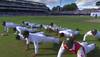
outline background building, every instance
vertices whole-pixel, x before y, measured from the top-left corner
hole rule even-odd
[[[0,3],[0,15],[3,16],[1,15],[5,16],[12,15],[10,16],[15,15],[48,15],[50,10],[49,9],[45,4],[37,2],[26,1],[20,0],[12,0],[14,1],[10,0],[1,0]]]

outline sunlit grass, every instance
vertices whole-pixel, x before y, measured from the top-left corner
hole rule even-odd
[[[91,29],[95,28],[99,30],[100,30],[100,23],[89,23],[84,21],[92,19],[94,18],[87,16],[16,16],[14,17],[0,17],[0,24],[2,24],[3,21],[7,21],[14,22],[18,24],[21,24],[22,21],[29,21],[35,23],[46,24],[50,24],[48,23],[53,22],[58,25],[62,27],[74,29],[79,28],[82,36],[77,37],[81,39],[82,39],[84,33]],[[11,29],[8,35],[9,36],[0,36],[0,57],[32,57],[32,53],[34,53],[33,45],[31,44],[29,51],[26,51],[25,48],[25,43],[23,41],[19,41],[15,39],[15,35],[13,33]],[[56,49],[55,48],[54,44],[50,43],[48,44],[44,43],[44,44],[41,43],[39,51],[39,55],[36,57],[56,57],[57,55],[57,53],[59,49],[54,50]],[[97,46],[95,50],[87,55],[89,56],[87,57],[98,57],[100,56],[99,52],[100,54],[100,41],[97,41],[99,40],[92,38],[94,37],[88,37],[88,38],[87,40],[91,43],[96,43]],[[65,53],[64,56],[65,57],[75,57],[75,55],[73,55]],[[0,25],[0,31],[1,33],[3,29],[2,25]],[[47,33],[52,35],[54,34],[52,33]],[[99,17],[98,19],[100,19]],[[55,35],[56,37],[56,34]]]

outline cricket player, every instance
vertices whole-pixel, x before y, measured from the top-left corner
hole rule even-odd
[[[90,52],[95,49],[96,46],[95,43],[89,44],[86,42],[79,42],[74,40],[74,37],[70,37],[72,38],[66,38],[62,43],[57,55],[57,57],[62,57],[62,53],[63,55],[64,51],[68,51],[73,54],[74,54],[78,57],[86,57],[86,54]]]
[[[95,29],[94,29],[92,30],[91,30],[85,33],[84,36],[83,41],[86,41],[86,37],[89,36],[93,36],[98,39],[100,39],[100,32]]]
[[[36,28],[32,29],[29,29],[25,27],[19,26],[18,27],[17,25],[15,34],[17,34],[16,37],[16,39],[21,40],[25,40],[22,34],[24,31],[35,32],[38,30]]]
[[[75,31],[71,29],[66,29],[58,31],[58,34],[63,35],[66,37],[72,37],[72,35],[75,35],[76,36],[80,34],[80,32],[79,31]]]
[[[4,21],[2,25],[4,26],[4,31],[7,32],[8,32],[9,28],[15,28],[17,25],[18,27],[18,25],[12,22],[8,22]]]
[[[24,22],[22,22],[24,26],[32,28],[42,28],[42,25],[40,24],[33,23],[22,21]]]
[[[57,32],[57,30],[61,27],[59,27],[55,24],[52,22],[48,25],[43,26],[44,28],[45,29],[49,31],[50,32]]]
[[[23,33],[24,39],[25,37],[26,41],[27,48],[29,48],[29,44],[31,41],[34,45],[35,50],[35,54],[33,55],[37,55],[39,52],[38,51],[39,47],[39,43],[44,42],[45,43],[52,42],[50,43],[55,43],[59,44],[60,41],[59,38],[52,37],[44,35],[44,33],[42,32],[32,33],[28,33],[30,32],[26,31]]]
[[[25,27],[21,26],[17,26],[16,28],[16,32],[17,31],[20,33],[24,31],[34,32],[38,30],[35,28],[29,29]]]
[[[22,22],[23,27],[24,26],[29,26],[27,25],[31,22],[23,21]]]

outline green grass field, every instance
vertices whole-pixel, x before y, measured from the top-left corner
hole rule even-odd
[[[84,33],[91,29],[96,28],[98,30],[100,30],[100,23],[95,23],[87,22],[85,21],[94,19],[93,17],[85,16],[17,16],[15,17],[0,17],[0,24],[2,24],[3,21],[9,21],[14,22],[20,24],[21,24],[22,21],[29,21],[35,23],[46,24],[50,24],[48,23],[53,22],[58,25],[63,27],[68,28],[74,29],[79,28],[81,33],[81,36],[78,37],[78,39],[82,39]],[[0,36],[0,57],[32,57],[32,53],[34,53],[33,46],[34,45],[31,45],[29,50],[27,52],[25,49],[25,43],[23,41],[19,41],[15,39],[15,36],[11,30],[8,34],[8,36]],[[57,55],[57,53],[59,49],[54,49],[57,48],[52,45],[55,45],[50,43],[48,44],[44,44],[46,43],[40,45],[39,54],[37,57],[56,57]],[[100,55],[100,41],[97,41],[99,40],[92,38],[94,37],[89,37],[87,38],[88,42],[92,43],[96,43],[96,49],[87,55],[87,57],[99,57]],[[65,52],[63,57],[75,57],[75,55],[71,55],[71,54]],[[3,29],[2,25],[0,25],[0,34],[3,30]],[[100,19],[99,16],[98,19]]]

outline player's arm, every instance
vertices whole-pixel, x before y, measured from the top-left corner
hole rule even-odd
[[[57,57],[62,57],[62,53],[63,54],[65,49],[63,44],[65,43],[63,41],[61,45],[61,46],[58,52]]]
[[[26,50],[30,49],[29,48],[29,44],[30,42],[28,38],[25,38],[26,44]]]
[[[89,36],[93,35],[92,34],[91,31],[87,31],[89,32],[85,33],[83,40],[84,41],[86,41],[86,37]]]

